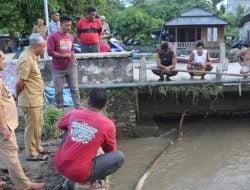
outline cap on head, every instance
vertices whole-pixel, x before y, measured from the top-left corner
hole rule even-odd
[[[50,16],[54,14],[59,13],[59,11],[57,10],[51,10],[49,13]]]

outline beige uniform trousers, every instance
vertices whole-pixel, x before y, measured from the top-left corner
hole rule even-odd
[[[30,107],[32,108],[25,107],[21,107],[23,112],[24,112],[25,124],[25,135],[24,137],[25,141],[25,145],[26,157],[28,158],[32,158],[36,157],[39,153],[39,152],[43,152],[42,144],[41,140],[41,136],[43,127],[43,111],[42,107]]]
[[[31,182],[25,175],[20,163],[18,156],[18,146],[16,141],[16,137],[14,131],[13,131],[11,136],[9,140],[3,140],[4,137],[3,136],[1,132],[0,137],[0,141],[1,139],[0,148],[0,154],[1,164],[2,164],[7,168],[11,179],[15,186],[17,190],[23,189],[25,187],[29,186]]]

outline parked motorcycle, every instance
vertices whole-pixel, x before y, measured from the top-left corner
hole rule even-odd
[[[250,47],[249,46],[247,43],[242,40],[235,40],[237,41],[232,41],[230,44],[230,48],[237,48],[241,50],[242,49]]]
[[[110,51],[113,52],[120,52],[125,51],[121,42],[120,42],[116,39],[114,37],[110,37],[109,39],[108,37],[108,43],[110,47]]]
[[[116,39],[111,35],[107,37],[109,46],[110,46],[110,51],[113,52],[121,52],[126,50],[123,47],[122,43]],[[81,45],[77,43],[74,43],[74,52],[77,53],[81,53]],[[103,45],[107,45],[105,44],[100,44]]]
[[[81,48],[80,44],[76,43],[74,43],[74,53],[81,53]]]

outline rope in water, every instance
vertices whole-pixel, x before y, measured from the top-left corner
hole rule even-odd
[[[155,168],[163,154],[167,151],[170,146],[179,141],[180,141],[183,136],[183,132],[181,132],[183,121],[186,114],[187,110],[185,110],[182,115],[181,118],[178,132],[176,138],[165,146],[163,150],[159,153],[151,163],[150,165],[142,176],[139,180],[136,185],[135,190],[142,190],[144,186],[146,180],[150,174]]]

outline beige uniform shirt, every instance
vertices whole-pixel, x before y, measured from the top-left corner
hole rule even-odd
[[[33,28],[32,33],[41,33],[45,35],[46,37],[48,34],[48,27],[44,25],[41,27],[37,25],[36,24]]]
[[[22,90],[18,96],[18,105],[24,107],[38,107],[43,106],[43,99],[44,85],[40,70],[38,66],[38,58],[33,52],[28,49],[27,48],[20,56],[17,62],[17,68],[16,66],[17,76],[18,80],[24,80],[25,82],[24,89]]]
[[[102,35],[101,33],[102,37],[106,37],[109,36],[110,32],[110,29],[108,24],[106,23],[105,22],[102,26]],[[101,41],[101,43],[107,44],[108,46],[108,40],[106,38],[102,38]]]
[[[10,129],[13,130],[17,128],[18,124],[18,117],[17,113],[16,104],[14,99],[10,94],[1,77],[1,74],[0,76],[0,107],[1,105],[5,113],[0,113],[1,114],[5,115],[4,116],[5,121]]]

